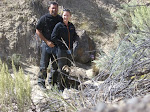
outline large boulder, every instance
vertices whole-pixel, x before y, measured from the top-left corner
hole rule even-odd
[[[95,51],[95,47],[96,49],[94,41],[91,40],[93,39],[89,39],[91,38],[87,35],[85,30],[79,30],[81,31],[77,31],[77,33],[79,37],[79,41],[77,47],[75,47],[74,54],[75,61],[79,62],[80,63],[85,63],[89,62],[95,58],[95,53],[96,55]]]
[[[125,100],[120,101],[116,103],[108,103],[108,104],[101,102],[99,102],[95,108],[95,110],[83,109],[77,112],[149,112],[150,108],[150,96],[149,94],[147,95],[143,95],[143,97],[135,97],[131,99]]]

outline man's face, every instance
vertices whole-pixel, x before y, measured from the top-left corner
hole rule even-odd
[[[56,5],[51,4],[49,8],[49,11],[52,16],[56,16],[58,13],[58,6]]]

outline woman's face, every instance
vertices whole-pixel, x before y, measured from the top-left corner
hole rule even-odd
[[[69,12],[65,11],[64,10],[62,17],[64,22],[68,22],[71,16]]]

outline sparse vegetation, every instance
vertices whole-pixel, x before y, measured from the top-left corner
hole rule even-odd
[[[13,68],[13,72],[11,73],[8,69],[7,65],[5,64],[0,60],[0,111],[7,112],[13,110],[11,111],[24,112],[30,107],[31,103],[31,89],[29,77],[25,77],[25,76],[22,69],[20,67],[19,71],[17,71],[14,65],[15,64],[12,64]]]
[[[124,98],[129,98],[135,96],[143,95],[148,93],[150,92],[149,87],[150,86],[145,86],[142,88],[136,88],[141,82],[145,83],[145,81],[149,84],[148,80],[149,82],[150,68],[150,38],[149,33],[150,35],[150,28],[149,30],[150,24],[148,23],[150,12],[150,7],[146,5],[138,6],[137,4],[137,7],[134,0],[130,4],[126,4],[124,9],[123,9],[118,13],[120,14],[119,19],[122,21],[118,21],[118,30],[117,35],[118,33],[121,37],[122,38],[115,38],[120,40],[120,41],[117,48],[108,55],[105,54],[100,56],[97,61],[94,62],[101,68],[101,72],[99,74],[96,78],[96,79],[100,79],[107,74],[109,74],[109,76],[106,80],[103,86],[105,86],[103,100],[113,100],[118,97],[122,96]],[[116,83],[117,84],[121,85],[117,87]],[[134,1],[134,7],[132,7],[133,3]],[[110,87],[109,90],[106,88]],[[123,39],[122,37],[123,35],[124,37]]]
[[[18,71],[21,64],[20,60],[21,62],[21,54],[13,54],[10,56],[6,57],[5,61],[9,69],[12,68],[12,60],[13,62],[13,66],[15,66],[15,67]]]

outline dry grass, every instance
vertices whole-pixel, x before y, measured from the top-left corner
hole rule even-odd
[[[14,111],[25,112],[30,107],[31,103],[31,90],[29,76],[27,79],[25,76],[22,69],[19,69],[19,71],[17,71],[14,65],[15,64],[11,64],[13,65],[13,71],[11,74],[9,71],[7,65],[3,63],[0,60],[0,107],[1,111],[5,112],[10,111]]]

